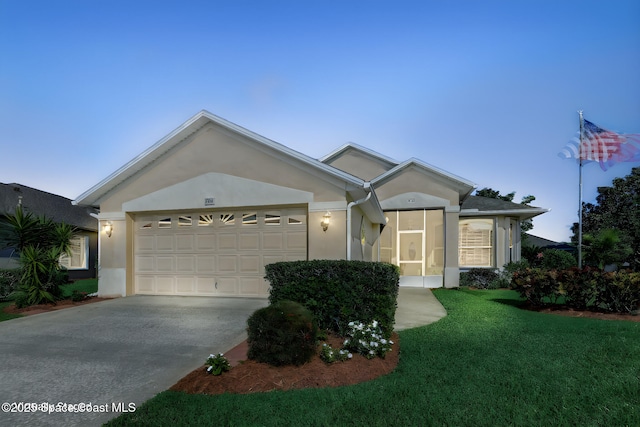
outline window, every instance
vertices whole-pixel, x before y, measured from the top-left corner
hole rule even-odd
[[[192,224],[192,220],[191,216],[179,216],[178,221],[178,227],[184,227],[191,226]]]
[[[267,212],[265,215],[265,225],[280,225],[281,217],[279,212],[270,212],[272,213]]]
[[[257,223],[257,214],[256,212],[252,212],[250,213],[243,213],[242,216],[242,224],[245,225],[256,225]]]
[[[89,241],[89,236],[75,236],[70,241],[70,255],[62,255],[59,261],[60,265],[70,270],[79,270],[88,269]]]
[[[158,228],[171,228],[171,219],[169,216],[168,218],[164,218],[159,220],[158,223]]]
[[[288,223],[289,225],[293,225],[304,224],[305,222],[306,216],[304,215],[292,215],[288,217]]]
[[[220,214],[219,218],[222,225],[234,225],[235,223],[235,219],[234,214],[230,213],[231,214]]]
[[[493,267],[493,239],[494,219],[469,219],[459,221],[459,261],[460,267]]]
[[[200,214],[199,217],[198,226],[212,226],[213,224],[213,215],[209,214]]]

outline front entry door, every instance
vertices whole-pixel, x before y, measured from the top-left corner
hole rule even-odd
[[[397,257],[399,261],[400,271],[401,276],[408,277],[404,282],[411,281],[414,277],[417,286],[422,286],[422,277],[424,274],[424,231],[420,230],[412,230],[410,231],[400,231],[398,236],[399,238],[398,252]]]

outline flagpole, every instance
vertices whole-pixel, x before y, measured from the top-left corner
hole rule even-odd
[[[582,268],[582,226],[583,228],[582,219],[582,210],[583,189],[582,172],[583,164],[582,160],[583,156],[582,157],[583,145],[583,133],[584,126],[583,111],[581,110],[579,111],[580,133],[579,160],[579,208],[578,215],[579,213],[578,232],[578,268]]]

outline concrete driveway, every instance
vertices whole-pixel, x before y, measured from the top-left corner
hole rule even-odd
[[[202,365],[210,353],[225,352],[246,338],[246,319],[256,310],[267,305],[267,299],[143,296],[133,296],[0,322],[0,403],[4,404],[0,417],[0,425],[44,425],[85,426],[100,425],[126,410],[130,411],[158,393],[168,389],[186,374]],[[46,403],[48,407],[71,405],[80,412],[43,413],[40,406],[36,412],[24,412],[24,403]],[[6,404],[20,413],[6,413]],[[91,405],[92,413],[78,404]]]

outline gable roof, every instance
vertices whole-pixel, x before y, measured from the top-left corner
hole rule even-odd
[[[338,181],[354,200],[363,199],[370,190],[367,182],[361,179],[317,160],[226,120],[207,111],[202,110],[163,138],[100,182],[76,198],[72,203],[76,205],[82,205],[99,207],[101,201],[111,192],[127,180],[139,173],[165,155],[187,138],[197,132],[209,123],[213,123],[229,131],[244,137],[261,147],[269,149],[286,158],[303,166],[306,171],[315,171],[318,176]],[[374,194],[362,207],[372,221],[384,222],[384,215],[377,199]]]
[[[522,219],[527,219],[548,212],[548,209],[520,204],[493,198],[478,196],[470,196],[462,202],[460,216],[478,216],[501,215],[507,215],[516,216]]]
[[[430,176],[443,182],[458,191],[461,200],[465,200],[477,186],[475,183],[424,162],[416,158],[411,158],[397,165],[393,168],[375,178],[371,181],[372,185],[382,184],[386,182],[403,171],[413,167],[418,169]]]
[[[339,170],[292,149],[253,132],[204,110],[202,110],[163,138],[100,182],[76,198],[72,203],[82,205],[99,206],[101,200],[109,193],[121,184],[147,167],[166,154],[186,138],[196,132],[209,123],[214,123],[230,131],[245,137],[260,145],[270,148],[283,155],[300,162],[316,171],[344,182],[347,191],[361,189],[365,185],[363,180],[345,172]]]
[[[89,214],[96,213],[95,209],[83,207],[73,205],[71,200],[64,197],[15,183],[8,184],[0,183],[0,216],[14,213],[17,205],[22,204],[24,211],[29,212],[37,216],[43,215],[51,219],[55,222],[64,222],[75,227],[85,230],[92,231],[98,231],[98,220]]]
[[[350,151],[356,151],[385,165],[390,169],[398,165],[397,161],[368,148],[352,142],[350,142],[325,155],[318,160],[323,163],[330,163],[337,158]]]

